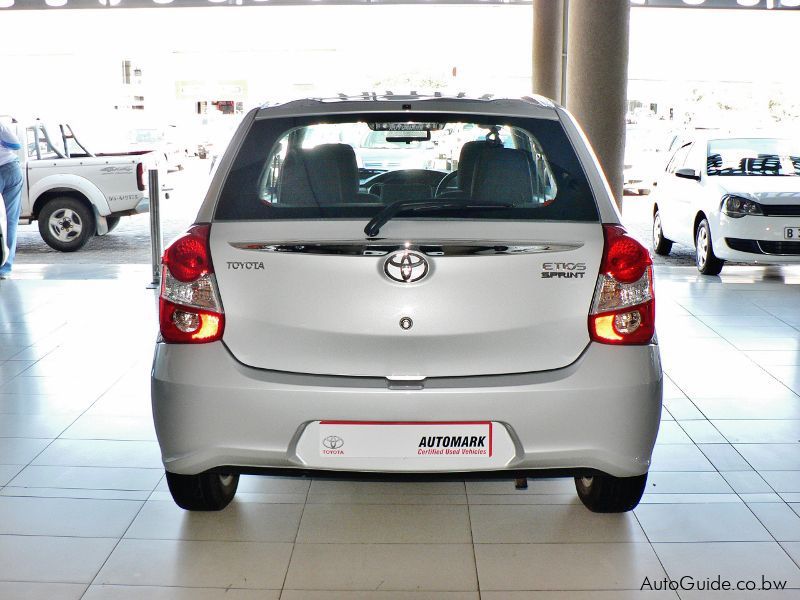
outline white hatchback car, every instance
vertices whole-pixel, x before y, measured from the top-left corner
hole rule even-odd
[[[625,233],[606,183],[583,134],[567,111],[542,98],[503,99],[375,95],[331,100],[309,99],[260,107],[247,115],[216,170],[195,225],[164,252],[159,327],[152,376],[153,413],[170,490],[177,504],[189,510],[220,510],[233,498],[241,472],[305,476],[480,477],[574,476],[579,497],[592,511],[630,511],[642,496],[660,419],[662,375],[656,341],[652,268],[648,251]],[[311,139],[349,139],[337,131],[382,131],[393,144],[439,140],[465,123],[487,131],[483,139],[464,143],[452,187],[440,186],[448,172],[413,168],[386,173],[359,173],[354,148],[345,142],[310,144]]]
[[[726,137],[709,134],[686,139],[671,157],[653,195],[653,248],[658,255],[669,255],[674,242],[695,246],[697,267],[702,274],[719,275],[725,260],[758,264],[800,264],[800,140],[763,137]]]

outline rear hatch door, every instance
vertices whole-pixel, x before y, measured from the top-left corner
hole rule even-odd
[[[211,252],[226,318],[223,341],[237,360],[252,367],[301,373],[402,378],[485,375],[552,370],[575,362],[589,342],[587,323],[603,249],[603,235],[600,223],[461,221],[396,219],[384,225],[377,240],[364,239],[364,221],[281,221],[215,222],[211,229]]]

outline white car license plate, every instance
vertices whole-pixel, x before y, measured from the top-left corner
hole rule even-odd
[[[800,241],[800,227],[784,227],[784,239],[791,240]]]
[[[319,453],[323,457],[375,458],[454,457],[492,458],[494,453],[494,435],[496,427],[492,422],[372,422],[321,421],[319,425]]]

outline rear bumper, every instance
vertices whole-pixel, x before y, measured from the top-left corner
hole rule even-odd
[[[193,474],[230,465],[240,472],[285,472],[277,469],[320,472],[318,465],[309,465],[298,454],[298,444],[309,425],[320,420],[397,421],[494,421],[503,424],[514,444],[514,455],[499,471],[510,476],[551,471],[560,474],[598,471],[621,477],[639,475],[647,472],[660,418],[662,378],[658,346],[617,347],[590,344],[580,358],[569,367],[547,372],[505,376],[429,379],[422,389],[406,390],[390,389],[383,378],[331,377],[283,373],[250,368],[236,362],[222,342],[193,346],[156,344],[152,380],[153,413],[165,468],[174,473]],[[395,458],[373,461],[369,473],[410,473]],[[415,469],[411,473],[437,473]],[[498,468],[483,473],[497,475]],[[481,470],[457,469],[473,473]]]

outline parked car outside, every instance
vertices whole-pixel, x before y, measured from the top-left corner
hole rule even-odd
[[[642,125],[628,125],[626,132],[626,139],[624,156],[623,189],[625,194],[646,195],[650,194],[670,155],[668,151],[671,143],[676,137],[676,133],[659,122]]]
[[[433,168],[436,155],[436,147],[432,140],[398,141],[388,141],[387,136],[392,132],[378,131],[366,131],[359,144],[354,147],[358,166],[371,171],[385,171],[407,169],[429,169]]]
[[[148,152],[154,152],[163,163],[167,171],[173,171],[182,170],[187,157],[186,149],[175,132],[176,127],[169,125],[165,127],[138,127],[128,131],[128,150],[137,151],[144,150]]]
[[[23,145],[18,152],[20,164],[25,175],[21,199],[22,204],[20,222],[26,224],[37,221],[42,239],[52,248],[66,252],[80,250],[94,235],[105,235],[114,229],[122,217],[146,212],[150,209],[145,179],[148,168],[155,168],[159,163],[159,157],[151,152],[137,151],[114,153],[95,153],[87,150],[75,136],[69,124],[35,121],[28,124],[8,121]]]
[[[582,503],[595,512],[621,512],[636,506],[644,490],[660,419],[662,375],[656,338],[652,262],[646,249],[625,232],[602,172],[577,124],[564,109],[543,98],[499,99],[396,95],[305,100],[264,106],[248,113],[219,163],[193,227],[166,250],[163,261],[158,338],[152,372],[153,415],[169,488],[176,503],[187,510],[219,510],[233,499],[241,472],[295,476],[488,477],[571,476]],[[454,131],[453,123],[469,123],[487,132],[463,153],[460,168],[470,170],[469,186],[433,197],[430,182],[441,180],[444,172],[401,168],[377,196],[360,187],[355,147],[347,143],[305,143],[319,125],[385,132],[385,139],[429,140],[434,132]]]
[[[674,243],[694,246],[698,271],[704,274],[715,275],[720,273],[726,260],[756,264],[800,264],[800,138],[770,137],[761,132],[726,136],[702,132],[684,140],[673,154],[658,183],[657,193],[653,195],[653,248],[658,255],[668,255]]]

